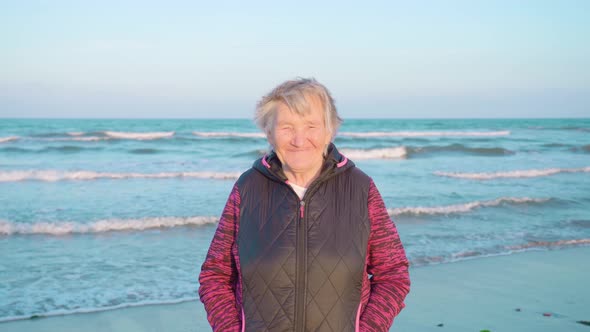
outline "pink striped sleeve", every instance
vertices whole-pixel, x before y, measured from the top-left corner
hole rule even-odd
[[[238,188],[234,186],[226,204],[204,262],[199,277],[199,296],[205,307],[208,320],[214,331],[241,331],[241,314],[237,302],[235,293],[236,283],[238,279],[236,264],[232,251],[238,222],[240,199]]]
[[[404,299],[409,292],[410,284],[408,269],[409,264],[395,225],[390,218],[382,198],[373,181],[371,181],[368,200],[369,216],[371,223],[371,231],[368,244],[367,273],[371,274],[369,297],[359,321],[360,331],[370,331],[381,332],[388,331],[392,324],[394,319],[405,306]]]

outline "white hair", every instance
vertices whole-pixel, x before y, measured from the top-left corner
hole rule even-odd
[[[323,110],[325,127],[330,134],[332,139],[335,137],[336,133],[342,122],[338,114],[332,97],[327,88],[312,78],[299,78],[284,82],[276,87],[259,101],[256,108],[255,119],[257,126],[263,130],[267,136],[273,131],[275,123],[275,119],[278,106],[282,104],[286,106],[295,113],[302,116],[308,113],[311,109],[311,102],[315,100],[319,101]]]

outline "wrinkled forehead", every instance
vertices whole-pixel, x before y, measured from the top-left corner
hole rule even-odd
[[[283,97],[281,101],[278,102],[277,109],[277,113],[280,111],[289,111],[302,117],[311,115],[315,113],[321,114],[323,119],[324,104],[319,96],[312,94],[298,93],[296,94],[288,95]]]

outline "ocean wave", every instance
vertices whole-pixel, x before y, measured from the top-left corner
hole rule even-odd
[[[35,151],[37,152],[41,152],[56,151],[66,153],[72,153],[79,152],[85,150],[97,150],[94,148],[88,148],[79,146],[65,145],[66,146],[47,147],[40,150]]]
[[[344,148],[340,150],[344,155],[353,160],[374,159],[385,159],[408,158],[419,155],[443,152],[456,152],[475,155],[496,155],[498,156],[514,154],[513,151],[499,147],[492,147],[488,148],[480,147],[469,147],[462,144],[450,144],[452,145],[440,146],[421,146],[417,147],[409,146],[404,146],[381,148],[359,149],[352,149]]]
[[[501,172],[485,173],[470,173],[448,172],[435,171],[434,174],[436,175],[457,178],[480,180],[487,180],[501,178],[527,178],[548,176],[560,173],[567,173],[590,172],[590,165],[589,167],[575,168],[559,168],[541,169],[519,170]]]
[[[467,136],[471,137],[486,136],[505,136],[510,135],[510,131],[400,131],[398,132],[342,132],[338,133],[338,136],[345,137],[426,137],[433,136],[431,137],[444,136]],[[194,131],[193,135],[201,137],[215,137],[219,138],[234,137],[262,138],[266,137],[264,133],[253,133],[231,132],[204,132]]]
[[[244,152],[237,153],[232,155],[232,157],[248,157],[259,158],[263,156],[267,153],[267,150],[263,149],[254,149],[256,150],[252,150]]]
[[[510,135],[510,131],[400,131],[398,132],[342,132],[338,133],[338,136],[347,137],[427,137],[450,136],[465,136],[469,137],[488,136],[505,136]]]
[[[99,131],[97,132],[78,132],[56,133],[48,133],[32,135],[33,138],[39,138],[44,141],[97,141],[118,139],[119,140],[123,139],[132,140],[152,140],[175,137],[175,131],[167,132],[147,132],[143,133],[135,132],[100,131]]]
[[[571,226],[581,228],[590,228],[590,219],[575,219],[571,220],[568,220],[563,223],[567,226]]]
[[[111,140],[116,138],[105,136],[69,136],[65,137],[57,135],[54,135],[56,136],[36,138],[44,142],[63,142],[80,141],[84,142],[91,141],[96,141]]]
[[[156,154],[164,151],[161,150],[152,148],[138,148],[136,149],[132,149],[128,151],[129,153],[136,154]]]
[[[5,143],[15,141],[19,139],[19,136],[9,136],[7,137],[0,137],[0,143]]]
[[[581,239],[562,240],[550,241],[535,241],[522,244],[500,246],[493,248],[470,249],[446,255],[424,256],[410,257],[410,264],[415,267],[420,266],[442,264],[459,262],[467,260],[483,258],[489,257],[506,256],[516,253],[539,250],[544,250],[559,249],[580,246],[586,246],[590,245],[590,239],[585,238]]]
[[[508,155],[514,154],[516,152],[500,147],[469,147],[462,144],[454,144],[443,146],[434,146],[412,147],[408,147],[408,153],[411,157],[411,155],[423,154],[441,152],[457,152],[475,155],[497,156]]]
[[[569,147],[570,145],[571,144],[555,143],[546,143],[541,145],[543,147],[550,147],[548,148],[557,147]]]
[[[174,131],[168,132],[147,132],[145,133],[129,132],[104,131],[103,133],[107,136],[117,139],[123,139],[146,140],[150,140],[166,138],[173,137],[175,133]]]
[[[575,147],[570,150],[574,151],[580,151],[586,153],[590,153],[590,144],[586,144],[579,147]]]
[[[563,240],[551,241],[533,241],[523,244],[509,246],[505,246],[505,248],[514,251],[523,251],[529,249],[536,249],[541,248],[543,249],[565,247],[569,246],[586,245],[590,245],[590,238],[584,238],[582,239]]]
[[[59,133],[60,132],[51,132],[47,133],[39,133],[30,135],[29,137],[38,138],[45,138],[58,137],[62,137],[67,135],[67,133],[64,134],[63,132]]]
[[[0,171],[0,182],[14,182],[31,180],[38,181],[54,182],[58,181],[79,180],[114,179],[153,179],[176,178],[191,178],[214,179],[222,180],[235,179],[239,177],[240,173],[218,172],[171,172],[149,173],[116,173],[88,171],[68,171],[46,170],[26,170],[24,171]]]
[[[579,131],[586,132],[590,132],[590,128],[588,127],[569,126],[568,126],[563,126],[556,129],[567,130]]]
[[[442,206],[424,207],[408,207],[388,209],[388,213],[392,216],[405,216],[434,215],[445,214],[443,215],[468,212],[478,208],[498,206],[504,203],[513,204],[543,203],[549,201],[551,198],[540,198],[518,197],[503,197],[485,201],[477,201],[460,204]]]
[[[460,252],[450,254],[446,255],[426,256],[422,256],[414,257],[410,258],[410,264],[415,267],[433,265],[454,263],[463,261],[468,260],[481,258],[503,256],[507,256],[512,253],[508,251],[499,251],[491,249],[484,249],[482,250],[467,250]]]
[[[251,133],[229,132],[196,132],[196,131],[192,134],[199,137],[205,137],[222,138],[233,137],[254,138],[267,138],[265,137],[267,136],[262,133]]]
[[[75,153],[85,151],[91,151],[102,150],[102,147],[87,147],[68,145],[62,146],[51,146],[40,149],[33,149],[17,147],[12,146],[8,147],[0,148],[0,152],[25,153],[49,153],[53,152],[68,153]]]
[[[405,158],[407,155],[407,149],[403,146],[398,147],[385,148],[369,149],[347,149],[345,148],[340,150],[346,157],[353,160],[374,159],[388,159]]]
[[[214,217],[198,216],[194,217],[159,217],[135,219],[106,219],[88,223],[72,222],[41,222],[29,224],[17,223],[9,221],[0,220],[0,235],[13,235],[17,234],[24,235],[36,234],[55,235],[98,233],[117,231],[138,231],[159,228],[169,228],[181,226],[200,226],[218,223],[218,218]]]
[[[198,297],[186,297],[184,298],[169,300],[160,300],[144,301],[132,303],[122,303],[117,305],[113,305],[105,307],[96,307],[73,309],[69,310],[65,309],[56,310],[52,310],[42,313],[27,315],[0,317],[0,323],[14,321],[30,319],[34,319],[46,317],[59,316],[78,314],[93,313],[113,310],[132,307],[136,307],[156,305],[178,304],[185,302],[195,301],[199,299]]]
[[[61,139],[63,140],[82,141],[95,141],[108,140],[112,138],[107,137],[89,136],[81,136],[79,137],[71,137],[73,138]]]

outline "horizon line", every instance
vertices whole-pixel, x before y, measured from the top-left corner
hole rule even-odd
[[[243,117],[224,117],[220,118],[210,117],[48,117],[0,117],[0,120],[253,120],[253,118]],[[590,119],[590,117],[579,116],[581,117],[446,117],[448,118],[440,117],[423,117],[419,118],[403,117],[347,117],[342,120],[346,121],[347,119],[354,120],[517,120],[522,119],[522,120],[565,119]]]

